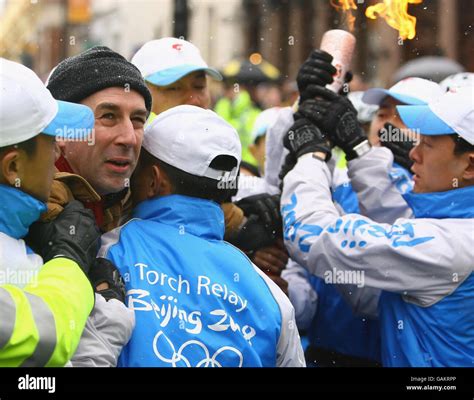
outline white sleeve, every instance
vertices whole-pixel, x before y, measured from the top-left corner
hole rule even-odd
[[[24,240],[20,239],[16,239],[0,232],[0,285],[10,284],[22,289],[29,284],[35,281],[39,272],[43,265],[43,258],[37,254],[32,253],[28,253]]]
[[[117,367],[118,359],[123,347],[127,344],[132,334],[135,324],[134,312],[126,307],[123,303],[115,299],[106,301],[104,297],[96,293],[95,296],[95,305],[93,310],[88,318],[77,349],[71,361],[73,367]]]
[[[277,367],[305,367],[306,365],[303,351],[295,319],[294,309],[287,297],[276,284],[261,271],[256,265],[252,264],[255,270],[264,280],[270,290],[280,309],[281,315],[281,325],[280,336],[277,345]]]
[[[352,186],[358,197],[361,214],[378,222],[391,224],[398,218],[412,218],[413,214],[411,209],[405,201],[390,178],[390,174],[393,164],[393,155],[390,150],[384,147],[373,147],[370,151],[359,158],[349,161],[348,166],[348,174],[351,180]]]
[[[268,190],[265,180],[263,178],[255,176],[244,175],[240,174],[238,181],[238,190],[236,195],[232,198],[232,202],[235,202],[247,197],[255,195],[264,193],[275,194]]]
[[[293,110],[291,107],[285,107],[280,110],[276,121],[268,129],[266,135],[266,149],[265,172],[264,178],[267,184],[267,192],[272,194],[276,193],[280,193],[280,183],[279,174],[288,151],[283,145],[283,139],[285,134],[294,123]]]
[[[295,318],[298,328],[303,330],[308,329],[316,313],[317,307],[318,294],[314,289],[309,279],[310,275],[308,271],[290,259],[286,267],[280,276],[288,282],[288,292],[290,300],[295,310]]]
[[[393,225],[377,223],[366,217],[356,214],[339,215],[332,202],[329,186],[331,177],[326,164],[308,154],[300,157],[294,169],[285,177],[282,198],[282,215],[284,223],[284,240],[291,257],[312,273],[325,279],[342,277],[348,283],[360,282],[362,286],[401,293],[406,300],[424,306],[428,306],[450,294],[469,276],[473,269],[474,219],[397,219]]]

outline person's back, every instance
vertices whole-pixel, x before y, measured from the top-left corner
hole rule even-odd
[[[224,215],[219,205],[231,192],[218,186],[222,179],[235,180],[240,159],[240,146],[236,132],[213,112],[192,106],[180,106],[159,115],[149,127],[144,142],[139,164],[132,179],[135,207],[132,221],[103,236],[100,256],[108,258],[118,266],[126,284],[128,305],[135,311],[136,327],[131,339],[121,354],[119,366],[304,366],[304,361],[294,318],[294,310],[283,292],[268,278],[239,250],[224,240]]]

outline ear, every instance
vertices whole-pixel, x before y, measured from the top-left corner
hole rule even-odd
[[[10,185],[15,187],[19,187],[21,185],[21,181],[20,177],[22,172],[23,162],[23,158],[19,150],[11,150],[5,154],[1,162],[1,170],[4,180]]]
[[[160,169],[158,165],[153,165],[152,168],[153,177],[151,186],[148,194],[152,196],[149,197],[154,197],[158,195],[162,196],[172,194],[172,186],[170,181],[168,177],[164,171]]]
[[[468,152],[466,153],[467,161],[467,166],[463,174],[463,178],[467,181],[474,185],[474,152]]]

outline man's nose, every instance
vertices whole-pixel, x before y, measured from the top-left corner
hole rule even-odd
[[[121,125],[120,124],[118,135],[115,143],[127,147],[133,147],[137,145],[138,138],[133,125],[132,121],[129,119],[125,119]]]
[[[191,91],[192,92],[188,92],[186,100],[186,104],[189,105],[191,105],[199,107],[204,108],[202,96],[196,93]]]

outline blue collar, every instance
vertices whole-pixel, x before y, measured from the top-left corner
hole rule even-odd
[[[18,239],[23,238],[28,232],[30,225],[39,219],[40,215],[47,210],[47,205],[22,191],[12,187],[0,184],[0,232],[4,233],[11,237]]]
[[[413,211],[416,218],[474,218],[474,186],[470,186],[463,188],[450,190],[445,192],[425,193],[414,193],[410,191],[402,195]]]
[[[179,195],[168,195],[144,201],[137,205],[133,213],[133,217],[148,220],[152,220],[181,229],[186,233],[190,233],[196,236],[208,239],[222,240],[224,236],[225,225],[223,212],[220,206],[213,201],[197,198]]]

